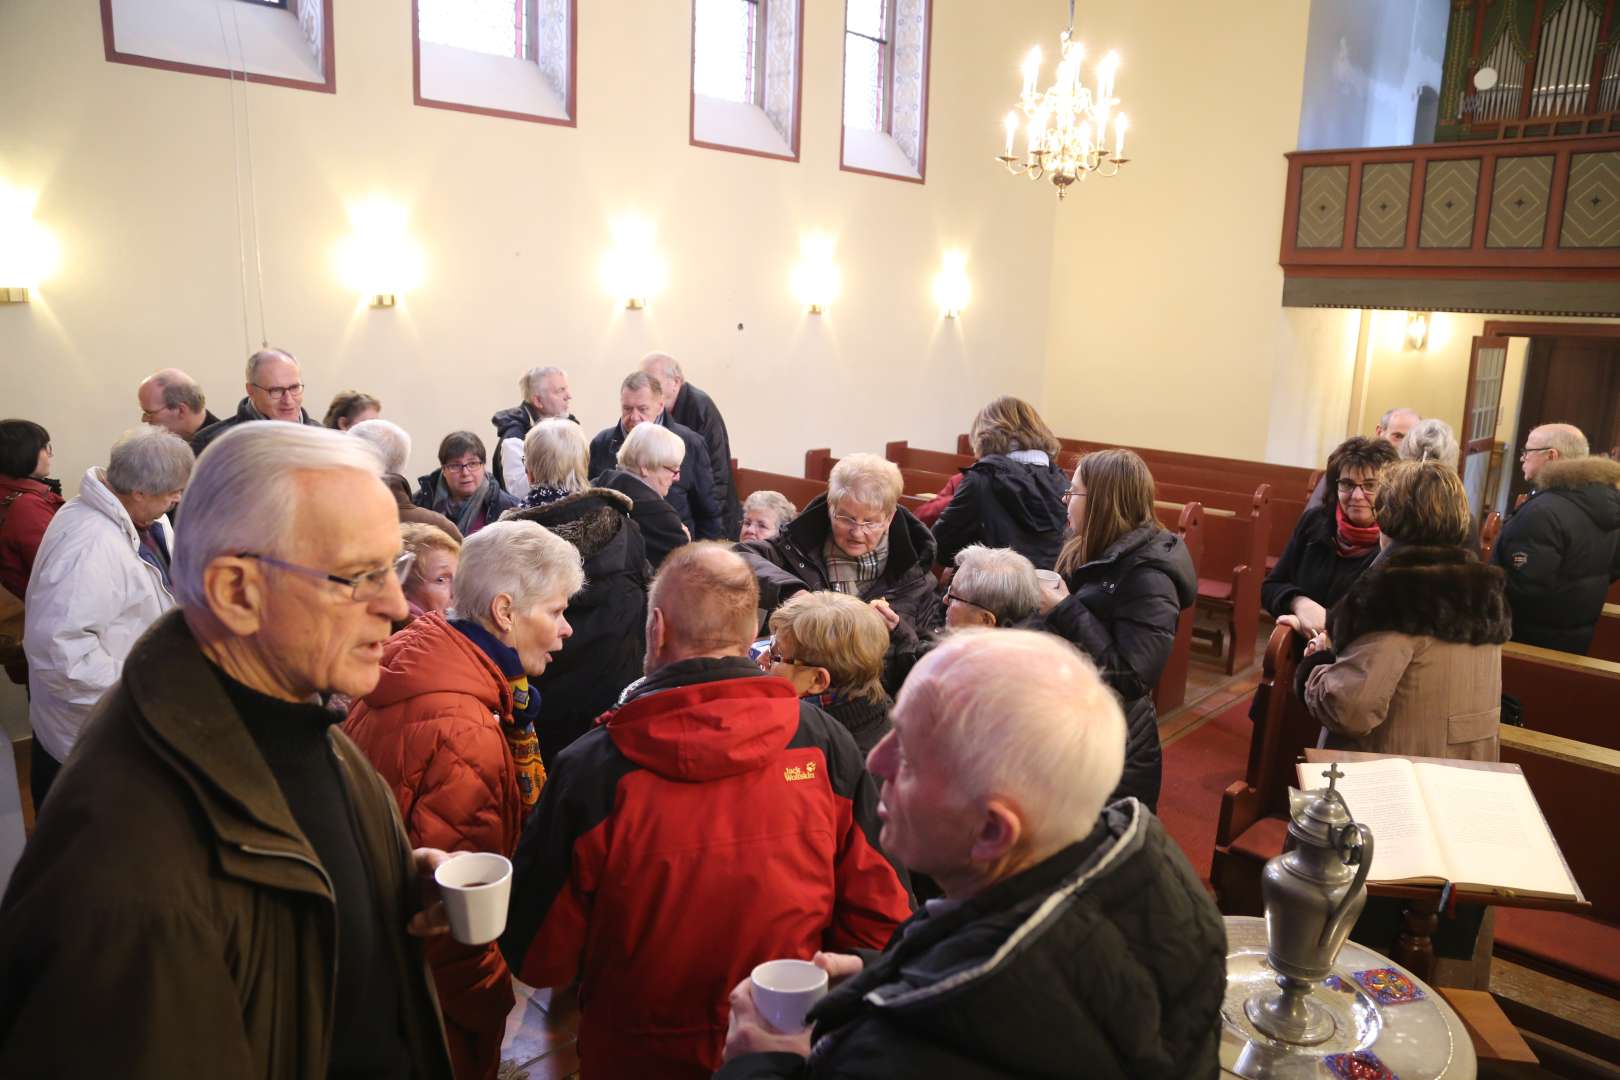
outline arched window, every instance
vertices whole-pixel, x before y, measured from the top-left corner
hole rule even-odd
[[[575,112],[576,0],[413,0],[413,51],[416,104],[529,121],[573,125]]]
[[[802,50],[801,39],[803,0],[693,0],[691,142],[696,145],[798,161]]]
[[[842,167],[850,171],[865,172],[921,182],[925,176],[928,77],[931,0],[846,0],[844,52]]]

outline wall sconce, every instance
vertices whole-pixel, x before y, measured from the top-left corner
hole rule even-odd
[[[959,251],[946,252],[943,268],[933,281],[933,297],[945,318],[957,318],[971,297],[971,286],[965,271],[965,254]]]
[[[1426,349],[1430,330],[1431,314],[1424,312],[1413,312],[1408,314],[1404,340],[1405,349],[1409,351],[1422,351]]]
[[[0,303],[25,303],[30,301],[30,292],[53,273],[58,263],[59,249],[54,237],[32,217],[36,201],[36,194],[0,184]]]
[[[652,222],[640,217],[630,216],[615,221],[612,227],[614,245],[604,256],[601,269],[604,286],[611,295],[622,301],[627,310],[642,310],[650,300],[662,290],[667,280],[666,262],[656,248],[656,227]]]
[[[841,282],[839,271],[834,263],[834,240],[825,234],[811,234],[801,241],[801,260],[792,273],[792,286],[797,299],[806,305],[810,314],[823,314],[827,306],[837,297]]]
[[[394,308],[398,296],[416,288],[422,280],[424,261],[421,249],[409,236],[407,212],[401,205],[380,197],[372,197],[349,207],[351,233],[340,242],[337,255],[338,271],[344,283],[361,295],[369,298],[370,306],[377,308]]]

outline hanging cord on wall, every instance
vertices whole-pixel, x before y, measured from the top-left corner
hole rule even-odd
[[[252,352],[247,295],[247,276],[245,242],[241,198],[241,183],[238,147],[239,143],[237,119],[235,67],[221,14],[216,7],[216,17],[227,62],[232,125],[233,194],[235,198],[237,240],[238,238],[244,354]]]
[[[232,6],[233,24],[243,75],[243,91],[242,96],[244,139],[247,159],[250,215],[253,222],[253,240],[261,337],[261,347],[268,348],[267,322],[265,312],[263,284],[262,250],[256,192],[256,179],[253,161],[250,115],[247,88],[248,84],[245,59],[236,7]]]

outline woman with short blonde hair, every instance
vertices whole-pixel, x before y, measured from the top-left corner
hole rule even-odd
[[[772,613],[768,622],[772,637],[765,660],[769,673],[790,680],[801,697],[815,698],[818,704],[851,732],[864,756],[889,730],[888,714],[890,699],[881,682],[890,635],[882,617],[869,605],[851,596],[833,592],[800,592]]]
[[[579,425],[565,418],[553,418],[540,421],[531,428],[524,438],[524,463],[530,486],[525,505],[532,508],[589,488],[589,445]]]
[[[453,585],[462,544],[440,528],[433,525],[407,522],[400,525],[403,549],[413,556],[411,567],[403,584],[403,589],[410,611],[406,621],[411,621],[431,611],[448,611],[453,601]]]
[[[933,527],[939,564],[950,566],[960,551],[977,543],[993,549],[1010,548],[1028,559],[1037,569],[1052,570],[1064,543],[1065,515],[1062,497],[1068,480],[1057,464],[1059,442],[1033,407],[1019,398],[1003,395],[985,406],[974,419],[969,435],[977,460],[955,480],[955,488]]]

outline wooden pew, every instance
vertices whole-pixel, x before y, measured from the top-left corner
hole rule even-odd
[[[1620,604],[1606,603],[1598,623],[1593,642],[1587,655],[1593,658],[1614,662],[1620,662]]]
[[[950,475],[971,466],[975,461],[972,455],[954,454],[910,447],[906,440],[888,442],[885,446],[885,457],[901,467],[921,469]]]
[[[733,475],[739,499],[743,500],[758,490],[774,490],[780,492],[802,510],[814,497],[826,493],[826,481],[819,481],[739,467],[733,463]]]
[[[1227,622],[1232,639],[1231,649],[1227,650],[1228,674],[1246,667],[1253,661],[1254,640],[1261,613],[1260,594],[1264,574],[1257,569],[1263,566],[1273,510],[1269,486],[1263,483],[1249,492],[1230,492],[1170,483],[1156,484],[1156,490],[1165,499],[1184,502],[1199,501],[1206,509],[1206,559],[1200,571],[1200,600],[1204,607],[1219,610]]]
[[[1503,521],[1502,516],[1499,511],[1492,510],[1485,517],[1479,528],[1480,549],[1479,553],[1481,563],[1488,563],[1501,532]]]
[[[1502,648],[1502,691],[1518,699],[1523,709],[1524,724],[1527,729],[1620,751],[1620,663],[1511,642]]]
[[[1171,653],[1155,689],[1154,699],[1157,712],[1161,717],[1185,702],[1187,678],[1191,655],[1192,633],[1196,619],[1196,602],[1181,612]],[[1155,508],[1158,519],[1165,528],[1176,531],[1186,545],[1196,573],[1201,572],[1204,543],[1203,539],[1204,509],[1197,501],[1183,504],[1156,500]]]
[[[925,502],[949,483],[951,474],[903,466],[901,470],[904,491],[906,496],[915,498],[916,506],[909,502],[905,503],[911,510]],[[805,457],[805,478],[825,483],[830,479],[830,473],[840,459],[832,457],[829,448],[807,450]]]

